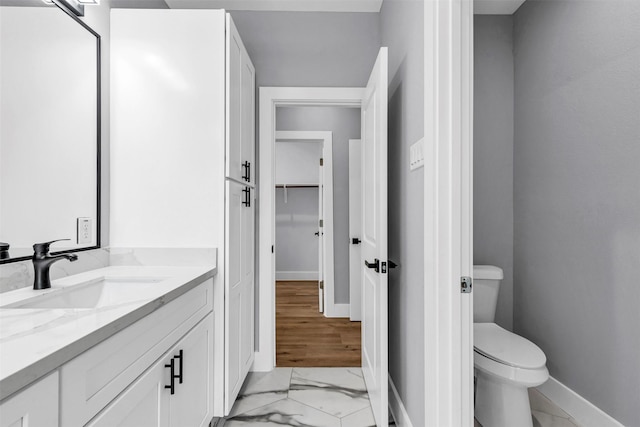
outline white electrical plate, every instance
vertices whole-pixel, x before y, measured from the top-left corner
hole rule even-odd
[[[92,243],[92,223],[91,218],[87,217],[78,217],[77,220],[77,244],[88,244]]]
[[[410,170],[414,170],[424,166],[423,138],[410,146]]]

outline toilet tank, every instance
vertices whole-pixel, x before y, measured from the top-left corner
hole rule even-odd
[[[500,267],[488,265],[474,265],[473,270],[473,317],[474,323],[485,322],[494,322],[496,306],[497,304],[500,283],[503,278],[503,271]]]

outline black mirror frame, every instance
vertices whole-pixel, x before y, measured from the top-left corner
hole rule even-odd
[[[97,100],[96,135],[96,142],[97,146],[96,155],[96,205],[96,245],[88,247],[78,248],[54,252],[50,252],[53,254],[78,252],[99,249],[101,246],[101,134],[102,130],[101,109],[101,36],[77,16],[56,2],[56,6],[70,17],[90,33],[96,37],[96,43],[97,63],[96,78]],[[5,259],[0,259],[0,265],[29,260],[33,257],[31,256],[18,257]],[[39,242],[33,242],[34,244]]]

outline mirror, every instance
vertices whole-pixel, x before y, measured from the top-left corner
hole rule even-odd
[[[19,0],[0,0],[0,243],[0,263],[30,259],[34,243],[60,239],[71,239],[51,247],[54,252],[85,250],[100,247],[100,36],[83,22],[55,6],[47,6],[41,1]]]

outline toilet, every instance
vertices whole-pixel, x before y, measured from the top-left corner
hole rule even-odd
[[[495,312],[500,284],[503,277],[503,271],[500,267],[485,265],[476,265],[473,270],[474,320],[474,370],[476,383],[475,402],[475,417],[483,427],[533,427],[532,418],[527,388],[543,384],[550,377],[546,365],[546,356],[538,346],[528,340],[502,328],[494,323]]]

